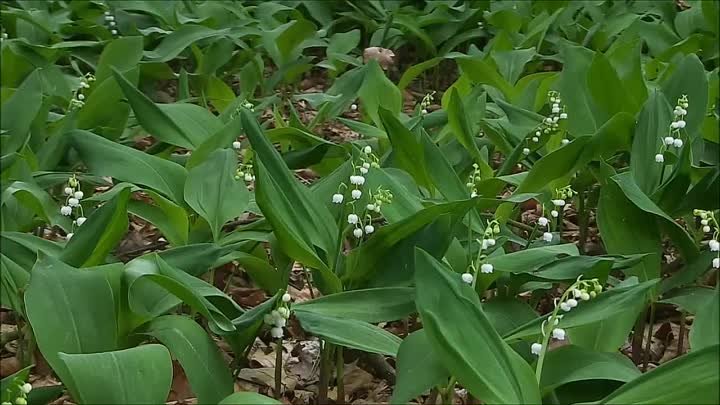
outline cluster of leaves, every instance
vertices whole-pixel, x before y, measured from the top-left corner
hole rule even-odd
[[[559,1],[413,2],[391,1],[14,1],[2,2],[1,232],[2,306],[16,312],[22,340],[33,341],[77,403],[163,403],[172,381],[172,357],[181,364],[199,403],[265,403],[272,400],[253,393],[233,393],[233,377],[214,340],[225,339],[238,360],[263,329],[264,317],[280,306],[295,262],[308,269],[322,297],[290,306],[304,331],[321,338],[326,359],[334,346],[398,357],[393,402],[404,403],[434,387],[449,393],[456,382],[487,403],[538,403],[542,401],[620,403],[712,403],[718,397],[718,291],[696,282],[710,269],[713,256],[694,224],[693,209],[718,210],[719,202],[717,2],[689,1],[684,11],[675,2]],[[643,374],[618,351],[647,307],[664,304],[696,316],[690,334],[690,353]],[[561,318],[571,344],[548,352],[543,364],[532,357],[530,346],[544,331],[547,316],[536,313],[536,304],[583,276],[610,288]],[[339,186],[353,175],[368,145],[376,159],[361,183],[366,190],[383,190],[394,197],[373,220],[383,225],[357,239],[345,220],[350,205],[332,203]],[[537,239],[536,228],[517,222],[521,207],[531,200],[550,208],[559,191],[574,205],[580,228],[579,244],[564,242],[562,208],[548,239]],[[271,299],[248,311],[205,277],[214,267],[236,262]],[[435,111],[403,111],[403,91],[422,75],[439,74],[438,65],[457,73]],[[123,263],[116,249],[128,231],[129,214],[155,226],[168,247]],[[396,85],[376,60],[363,61],[360,44],[402,50],[423,62],[405,68]],[[662,164],[655,160],[673,119],[673,105],[685,96],[689,103],[680,135],[685,146],[665,150]],[[84,224],[60,213],[70,177],[80,182]],[[342,123],[361,135],[361,140],[338,144],[313,133],[325,122]],[[423,328],[402,339],[375,325],[419,314]],[[329,87],[322,93],[298,93],[296,84],[311,70],[325,73]],[[564,119],[529,143],[551,113],[547,92],[562,98]],[[594,213],[605,255],[584,254],[590,213]],[[307,187],[292,171],[308,167],[322,177]],[[295,106],[302,100],[317,111],[309,123],[301,120]],[[478,256],[489,266],[468,285],[464,273],[476,268]],[[373,202],[365,191],[352,204],[362,207]],[[153,145],[138,148],[134,139],[150,135]],[[340,117],[353,106],[359,110],[359,120]],[[490,234],[494,243],[480,246],[475,238]],[[663,280],[663,266],[676,270]],[[251,173],[247,186],[238,171]],[[516,230],[530,228],[527,240]]]

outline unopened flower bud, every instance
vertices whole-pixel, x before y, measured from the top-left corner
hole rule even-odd
[[[291,301],[292,298],[290,294],[286,293],[284,293],[282,297],[282,301],[286,303]]]
[[[567,304],[572,308],[576,307],[578,304],[578,303],[575,299],[571,298],[567,300]]]

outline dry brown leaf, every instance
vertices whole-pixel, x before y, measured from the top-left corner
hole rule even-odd
[[[377,47],[370,47],[363,50],[363,55],[364,63],[366,63],[370,60],[374,59],[377,60],[381,67],[386,70],[390,66],[394,65],[394,59],[395,55],[393,51],[385,48]]]

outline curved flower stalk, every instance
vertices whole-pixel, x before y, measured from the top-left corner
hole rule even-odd
[[[368,202],[363,209],[356,207],[356,203],[363,197],[363,189],[366,179],[365,177],[371,168],[379,168],[379,160],[377,156],[372,153],[372,147],[368,145],[362,149],[362,153],[359,159],[353,163],[353,172],[349,179],[350,185],[343,182],[339,184],[337,191],[332,197],[332,203],[337,204],[341,204],[346,201],[346,205],[350,206],[351,210],[347,217],[347,223],[353,226],[353,234],[355,238],[360,240],[364,235],[368,235],[375,232],[375,228],[372,224],[373,220],[373,216],[381,213],[382,205],[392,203],[393,194],[388,190],[378,187],[375,192],[371,190],[367,192]],[[350,199],[345,198],[348,190],[350,191]]]
[[[497,220],[487,221],[485,230],[481,239],[475,239],[479,246],[475,260],[471,261],[465,273],[464,272],[461,276],[462,281],[475,287],[478,272],[485,274],[493,273],[494,269],[493,265],[487,262],[487,251],[496,245],[496,239],[500,232],[499,222]]]
[[[432,93],[427,93],[423,98],[421,101],[420,106],[420,112],[423,116],[424,115],[428,114],[428,109],[434,100],[435,91],[430,92]]]
[[[84,107],[84,101],[86,97],[84,93],[85,89],[90,88],[90,84],[96,80],[95,76],[89,73],[87,73],[81,80],[78,88],[73,92],[73,96],[69,104],[69,109],[70,111],[78,109]]]
[[[566,119],[568,117],[559,92],[555,91],[548,91],[548,102],[551,107],[551,112],[549,116],[544,119],[540,125],[536,128],[526,137],[524,141],[526,145],[523,149],[523,155],[529,155],[532,150],[537,148],[536,144],[539,144],[544,136],[549,136],[555,133],[559,130],[559,121]],[[563,139],[561,144],[566,145],[570,141],[567,139]]]
[[[3,400],[2,405],[13,405],[11,404],[23,405],[27,405],[27,397],[33,388],[31,384],[16,376],[15,379],[9,382],[2,393],[4,401]]]
[[[671,147],[680,148],[684,145],[681,131],[686,127],[685,117],[688,113],[687,109],[689,106],[687,95],[683,95],[678,100],[673,112],[674,118],[669,127],[669,132],[663,139],[659,151],[655,156],[655,161],[658,163],[664,163],[664,152]]]
[[[70,240],[74,234],[75,228],[83,225],[87,219],[84,215],[83,207],[80,203],[84,196],[84,192],[80,190],[80,183],[76,176],[74,175],[69,178],[63,190],[65,197],[65,201],[60,210],[61,215],[71,217],[76,216],[72,223],[72,231],[66,234],[66,240]]]
[[[554,301],[555,308],[548,318],[541,324],[541,332],[542,338],[540,342],[536,342],[531,345],[531,353],[539,356],[536,369],[536,378],[540,382],[544,360],[551,337],[557,340],[564,340],[566,335],[566,331],[559,326],[563,316],[560,312],[568,312],[579,305],[580,302],[590,300],[596,297],[602,292],[603,288],[598,279],[582,280],[582,274],[571,286],[567,288],[560,298],[556,298]]]
[[[701,229],[704,234],[710,234],[711,238],[707,243],[711,252],[716,252],[716,254],[712,261],[712,267],[716,269],[720,269],[720,227],[713,211],[709,211],[696,209],[693,212],[694,215],[700,218],[700,223]]]

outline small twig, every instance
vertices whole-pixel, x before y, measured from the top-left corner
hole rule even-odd
[[[651,302],[650,309],[649,322],[644,353],[643,358],[643,364],[642,368],[643,372],[647,371],[648,362],[649,360],[649,356],[651,349],[652,338],[653,326],[655,315],[655,306]]]
[[[158,249],[164,247],[168,245],[168,242],[164,241],[159,241],[154,243],[141,247],[122,252],[116,252],[120,256],[126,256],[126,257],[130,256],[147,251],[152,250]]]
[[[336,377],[337,393],[337,397],[336,402],[340,404],[345,404],[344,379],[344,362],[343,349],[341,346],[337,346],[336,353]]]
[[[677,349],[675,357],[678,357],[682,355],[684,351],[684,346],[683,348],[684,343],[686,323],[686,311],[683,310],[681,313],[680,320],[679,332],[678,343]]]
[[[276,345],[275,349],[276,353],[275,366],[275,398],[280,401],[282,397],[282,368],[283,370],[282,355],[283,351],[282,344],[282,338],[278,338],[276,341]]]

